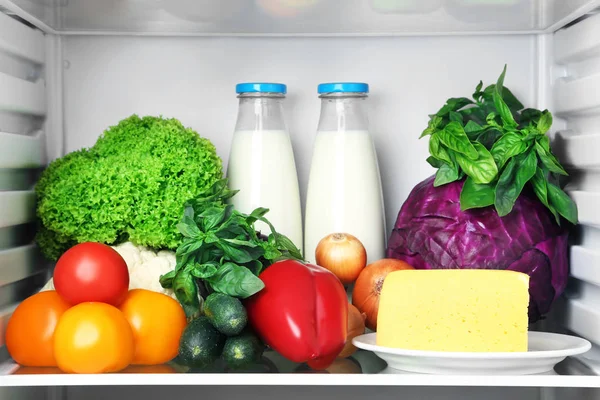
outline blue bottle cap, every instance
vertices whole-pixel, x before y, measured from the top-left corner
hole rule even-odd
[[[247,83],[241,83],[236,85],[236,93],[256,93],[263,92],[276,93],[287,94],[287,87],[285,84],[277,83],[268,83],[252,82]]]
[[[323,83],[318,85],[318,94],[335,93],[349,93],[351,92],[356,93],[369,93],[369,86],[367,83],[353,82],[334,82],[330,83]]]

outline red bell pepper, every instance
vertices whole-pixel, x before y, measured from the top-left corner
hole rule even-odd
[[[347,333],[348,300],[343,285],[335,275],[322,267],[291,260],[286,260],[272,264],[259,276],[265,285],[263,290],[246,300],[246,307],[251,325],[264,342],[283,356],[293,362],[302,363],[306,362],[312,369],[325,369],[334,361],[345,345]]]

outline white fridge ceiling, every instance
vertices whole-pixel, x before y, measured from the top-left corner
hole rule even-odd
[[[11,0],[0,0],[0,5],[48,31],[69,34],[121,33],[142,34],[225,35],[387,35],[477,33],[529,33],[555,30],[600,6],[600,0]]]

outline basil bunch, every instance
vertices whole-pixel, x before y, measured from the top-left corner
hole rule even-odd
[[[554,215],[559,225],[561,216],[573,224],[578,223],[577,207],[570,197],[559,187],[558,180],[560,175],[568,175],[551,151],[547,134],[553,122],[552,115],[548,110],[525,109],[522,103],[503,85],[506,72],[506,65],[496,84],[483,89],[483,82],[479,83],[472,98],[450,98],[436,114],[430,115],[428,126],[420,137],[430,136],[429,147],[430,156],[427,160],[433,167],[438,169],[434,183],[436,187],[466,178],[461,194],[460,201],[462,210],[494,206],[500,216],[508,215],[528,182],[538,198]]]
[[[183,243],[176,249],[176,268],[159,278],[162,288],[172,288],[178,300],[184,307],[188,316],[197,315],[199,311],[198,284],[203,284],[208,290],[246,299],[264,288],[264,283],[257,277],[265,266],[282,259],[292,259],[303,260],[300,250],[285,236],[277,232],[271,223],[264,217],[269,210],[265,208],[257,208],[249,216],[234,209],[233,205],[226,204],[226,200],[234,196],[237,192],[227,188],[227,180],[223,179],[217,182],[206,192],[197,198],[186,202],[182,221],[176,226],[184,237]],[[261,236],[254,227],[256,221],[262,221],[270,227],[271,232],[269,236]]]

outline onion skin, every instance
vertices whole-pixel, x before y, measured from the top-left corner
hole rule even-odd
[[[320,240],[315,252],[315,258],[316,264],[327,269],[336,275],[345,286],[355,282],[361,272],[366,267],[367,257],[366,250],[362,243],[354,236],[347,233],[333,233]]]
[[[327,372],[331,374],[362,374],[362,369],[360,363],[353,358],[348,358],[342,359],[338,358],[331,366],[327,368]]]
[[[411,265],[403,261],[395,259],[381,259],[365,267],[360,274],[355,284],[352,296],[352,304],[362,313],[366,313],[366,326],[373,331],[377,331],[377,320],[381,290],[386,276],[392,272],[400,270],[410,270],[414,269]]]
[[[357,349],[352,343],[352,339],[360,335],[364,334],[365,330],[365,326],[366,314],[360,312],[356,307],[349,303],[348,308],[348,329],[347,338],[345,346],[342,351],[338,356],[338,358],[346,358],[350,356],[355,353]]]

